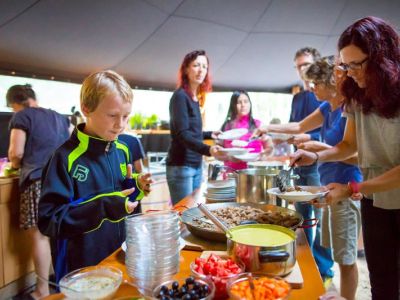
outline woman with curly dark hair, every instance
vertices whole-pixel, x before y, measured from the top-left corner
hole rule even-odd
[[[326,200],[330,203],[335,203],[344,198],[351,196],[355,199],[362,195],[361,204],[362,224],[366,258],[370,274],[372,299],[399,299],[400,277],[400,133],[400,39],[398,33],[387,22],[375,17],[367,17],[357,21],[346,29],[340,37],[338,44],[341,60],[339,68],[347,72],[347,78],[342,87],[342,92],[345,97],[347,120],[343,141],[333,148],[312,153],[299,150],[292,156],[292,163],[299,158],[303,158],[297,164],[309,164],[318,161],[335,161],[345,159],[358,152],[358,162],[364,176],[364,181],[360,183],[351,180],[348,184],[331,183],[327,185],[329,192]]]
[[[186,55],[180,67],[178,79],[178,88],[172,95],[169,108],[170,114],[171,143],[168,151],[167,166],[167,180],[173,204],[190,194],[196,189],[200,187],[202,176],[202,155],[224,158],[219,151],[220,146],[210,146],[203,143],[203,138],[215,138],[219,132],[202,132],[202,121],[200,109],[204,105],[206,93],[211,91],[211,82],[209,72],[209,61],[204,50],[197,50],[191,52]]]

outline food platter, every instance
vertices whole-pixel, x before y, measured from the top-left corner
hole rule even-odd
[[[244,128],[236,128],[238,129],[234,129],[222,132],[218,137],[219,140],[233,140],[241,138],[243,136],[248,133],[248,129]]]
[[[278,197],[287,201],[296,202],[307,202],[313,200],[313,199],[322,198],[329,192],[327,191],[323,191],[321,187],[319,186],[301,186],[299,187],[303,190],[303,194],[301,191],[287,192],[282,193],[279,189],[280,188],[272,188],[267,190],[268,194],[274,195]]]
[[[248,162],[252,162],[256,161],[260,158],[260,154],[258,153],[246,153],[244,154],[234,155],[234,159],[235,158],[242,161]]]
[[[249,149],[245,148],[234,147],[232,148],[222,148],[220,151],[225,153],[229,155],[243,155],[247,153],[248,153]]]
[[[272,140],[279,140],[286,141],[293,137],[293,134],[277,133],[271,133],[273,132],[267,134],[270,136],[271,136]]]
[[[196,207],[185,210],[181,215],[181,219],[191,233],[197,237],[201,238],[208,241],[226,242],[226,237],[223,232],[202,228],[194,222],[194,218],[201,218],[205,215]],[[228,202],[224,203],[206,204],[207,208],[212,211],[220,208],[235,207],[244,207],[248,206],[260,209],[266,212],[270,211],[275,212],[279,212],[290,215],[297,218],[298,222],[290,228],[294,230],[303,224],[303,217],[297,212],[293,210],[269,204],[245,203]]]

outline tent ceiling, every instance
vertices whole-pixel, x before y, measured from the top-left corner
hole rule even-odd
[[[62,80],[81,81],[87,74],[100,69],[113,69],[124,75],[133,86],[150,87],[157,89],[174,89],[177,70],[185,53],[195,49],[204,49],[209,53],[214,88],[219,90],[241,88],[252,90],[282,91],[297,83],[298,79],[293,67],[293,55],[298,48],[309,45],[317,48],[325,55],[335,54],[337,37],[347,26],[360,17],[371,15],[382,17],[400,29],[400,0],[392,0],[206,0],[18,0],[2,0],[0,4],[0,68],[3,74],[13,70],[20,74],[54,77]]]

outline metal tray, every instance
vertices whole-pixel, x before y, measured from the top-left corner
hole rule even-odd
[[[193,222],[193,218],[197,217],[200,218],[204,216],[202,212],[196,207],[185,210],[182,214],[181,219],[182,223],[184,223],[190,232],[197,237],[202,238],[208,241],[214,241],[224,243],[226,242],[226,237],[224,233],[210,230],[202,228],[198,226]],[[250,206],[251,207],[258,208],[265,211],[277,211],[290,214],[296,216],[300,221],[295,225],[289,228],[294,230],[303,224],[304,219],[303,219],[302,215],[295,211],[290,209],[269,204],[243,203],[218,203],[216,204],[208,204],[206,205],[209,210],[213,210],[221,208],[230,207]]]

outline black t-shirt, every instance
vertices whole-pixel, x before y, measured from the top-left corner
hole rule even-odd
[[[203,143],[203,139],[211,137],[211,132],[202,132],[202,122],[199,104],[198,102],[192,100],[190,96],[182,89],[178,89],[173,94],[169,105],[170,119],[171,143],[168,152],[167,165],[178,166],[185,166],[200,167],[202,160],[202,155],[206,155],[209,156],[210,146]]]
[[[54,151],[69,138],[69,120],[64,116],[50,109],[28,107],[16,113],[15,113],[10,122],[9,127],[10,131],[13,129],[20,129],[26,132],[26,140],[23,158],[21,164],[20,185],[22,189],[30,180],[40,179],[43,168]]]

